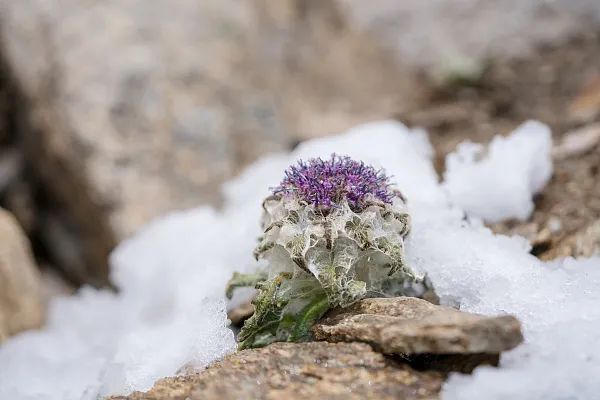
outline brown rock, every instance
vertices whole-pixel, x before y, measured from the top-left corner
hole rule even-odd
[[[39,273],[32,258],[29,243],[13,216],[0,208],[0,343],[9,336],[24,330],[39,327],[43,321],[44,313]]]
[[[240,327],[243,325],[244,321],[254,314],[255,308],[253,304],[249,301],[243,303],[229,311],[228,312],[228,318],[231,322],[233,326]]]
[[[596,72],[593,76],[589,77],[584,82],[578,93],[572,101],[568,109],[568,117],[575,122],[588,122],[594,120],[600,113],[600,73]]]
[[[515,347],[523,341],[519,321],[511,316],[488,317],[459,311],[451,308],[435,305],[420,299],[407,297],[387,298],[365,299],[346,309],[336,310],[313,327],[313,333],[316,339],[332,342],[350,342],[355,341],[369,343],[376,349],[389,354],[413,355],[418,354],[496,354]]]
[[[185,400],[238,399],[341,399],[437,399],[445,375],[438,372],[419,372],[404,364],[397,363],[372,350],[368,345],[359,343],[338,343],[314,342],[310,343],[276,343],[260,349],[243,350],[215,363],[199,374],[164,379],[157,382],[148,393],[135,393],[129,396],[115,397],[111,400]]]
[[[569,257],[590,257],[600,255],[600,220],[596,220],[578,230],[574,233],[568,236],[556,245],[551,248],[546,255],[548,258]]]
[[[576,236],[573,253],[573,257],[590,257],[600,255],[600,219],[592,223],[580,234]]]
[[[600,146],[600,123],[596,123],[571,131],[567,132],[564,134],[560,144],[556,145],[552,150],[552,154],[555,160],[562,160],[571,157],[577,157],[587,153],[593,151]]]

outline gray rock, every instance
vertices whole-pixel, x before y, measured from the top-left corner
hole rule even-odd
[[[69,216],[61,229],[80,242],[85,252],[75,264],[85,264],[66,272],[74,279],[100,285],[108,281],[107,256],[112,247],[151,219],[170,210],[193,207],[204,201],[215,201],[219,198],[218,184],[239,169],[239,160],[249,161],[266,152],[285,149],[292,140],[282,125],[275,98],[255,80],[251,64],[247,60],[253,29],[249,3],[232,0],[204,2],[153,0],[137,0],[92,2],[43,0],[17,2],[2,0],[0,6],[2,45],[4,56],[22,94],[18,109],[26,113],[19,128],[28,160],[52,196]]]
[[[164,379],[157,382],[148,393],[134,393],[128,396],[114,397],[110,400],[128,400],[155,399],[178,400],[247,399],[329,399],[333,400],[364,399],[437,399],[445,376],[438,372],[419,372],[405,364],[397,363],[372,350],[368,345],[359,343],[340,343],[313,342],[309,343],[276,343],[260,349],[250,349],[235,353],[215,363],[201,373]]]
[[[39,327],[43,320],[45,311],[42,296],[39,273],[32,257],[29,243],[14,217],[0,208],[0,342],[12,335],[24,330]]]
[[[420,299],[408,297],[365,299],[346,309],[335,310],[314,326],[312,331],[316,339],[332,342],[351,342],[355,341],[369,343],[376,349],[389,354],[411,355],[428,354],[496,354],[513,348],[522,342],[523,338],[518,320],[512,316],[488,317],[459,311],[451,308],[435,305]]]

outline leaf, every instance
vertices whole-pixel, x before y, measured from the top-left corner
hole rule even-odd
[[[291,278],[291,274],[283,273],[271,280],[260,283],[259,294],[253,302],[255,306],[255,313],[245,323],[238,336],[238,349],[261,347],[276,341],[304,341],[310,339],[310,328],[316,321],[323,316],[330,306],[327,296],[317,280],[309,274],[300,272],[298,277]]]
[[[243,287],[255,287],[259,283],[267,279],[267,273],[263,271],[261,271],[251,274],[242,274],[235,271],[232,277],[229,281],[226,286],[226,297],[231,300],[233,292],[236,288]]]

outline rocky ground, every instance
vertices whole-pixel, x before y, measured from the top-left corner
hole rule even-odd
[[[112,398],[116,400],[169,399],[167,400],[242,398],[265,399],[304,399],[308,398],[347,399],[436,399],[445,373],[433,371],[417,371],[406,364],[397,362],[373,351],[369,345],[358,343],[339,343],[313,342],[304,344],[288,343],[278,343],[259,350],[244,350],[214,364],[203,373],[161,380],[148,393],[135,393],[129,396]]]

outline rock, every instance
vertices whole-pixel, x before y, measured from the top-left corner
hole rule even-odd
[[[427,2],[416,0],[366,2],[359,0],[335,0],[348,20],[349,30],[367,32],[376,43],[388,50],[394,57],[430,67],[441,78],[476,78],[489,59],[498,60],[526,55],[537,46],[547,43],[560,43],[578,34],[583,34],[595,30],[589,25],[598,26],[598,3],[580,3],[575,6],[568,0],[560,0],[549,3],[541,3],[534,0],[511,0],[491,3],[483,0],[465,0],[457,2]],[[469,16],[469,23],[464,25],[465,14]]]
[[[551,247],[546,255],[548,259],[563,257],[591,257],[600,255],[600,220],[595,220],[573,233],[569,235],[558,243]]]
[[[351,342],[355,341],[369,343],[376,349],[388,354],[398,354],[406,356],[424,354],[496,354],[513,348],[522,342],[523,338],[518,320],[512,316],[488,317],[459,311],[451,308],[435,305],[420,299],[408,297],[386,298],[365,299],[346,309],[335,310],[314,326],[312,330],[316,339],[332,342]]]
[[[107,256],[116,243],[153,218],[170,210],[193,207],[204,201],[215,201],[220,196],[216,185],[239,169],[237,159],[251,160],[261,153],[285,149],[292,140],[282,125],[275,99],[254,79],[252,67],[245,61],[252,36],[249,4],[232,0],[221,2],[118,0],[87,4],[75,0],[59,1],[37,0],[17,3],[3,0],[0,4],[4,56],[22,94],[20,109],[29,111],[19,129],[27,157],[51,194],[69,215],[66,229],[74,239],[81,239],[84,250],[79,266],[67,272],[74,280],[102,285],[108,280]]]
[[[600,255],[600,220],[598,220],[593,222],[581,233],[575,237],[572,256],[577,257],[590,257]]]
[[[600,115],[600,73],[596,72],[593,76],[587,78],[577,94],[569,106],[567,111],[567,115],[570,120],[577,123],[586,123],[594,120],[598,116]]]
[[[418,372],[407,365],[393,361],[374,351],[366,344],[356,343],[340,343],[313,342],[309,343],[276,343],[260,349],[250,349],[235,353],[217,362],[198,374],[162,379],[147,393],[134,393],[129,396],[113,397],[112,400],[164,399],[168,400],[257,399],[361,399],[437,399],[445,376],[438,372]]]
[[[233,326],[240,327],[243,325],[244,321],[254,314],[255,308],[253,304],[249,300],[235,307],[228,312],[228,318],[231,322]]]
[[[565,133],[560,144],[554,147],[552,151],[553,158],[556,160],[563,160],[572,157],[580,156],[592,151],[596,148],[600,146],[600,123],[596,123]]]
[[[361,35],[347,31],[334,3],[296,1],[266,2],[159,0],[112,0],[89,4],[73,0],[35,0],[20,2],[0,0],[0,30],[3,58],[19,90],[17,128],[28,163],[56,205],[62,226],[57,228],[55,221],[41,222],[42,238],[62,237],[47,246],[72,280],[100,285],[108,283],[108,254],[116,244],[153,218],[169,211],[192,207],[204,201],[218,202],[218,185],[260,154],[286,149],[303,137],[321,135],[343,130],[360,121],[391,116],[398,99],[403,99],[407,80],[399,79],[397,62],[387,60],[385,54]],[[370,71],[356,80],[356,70]],[[69,248],[82,248],[80,255]]]
[[[9,185],[15,181],[20,174],[22,167],[22,156],[13,148],[4,149],[0,148],[0,195],[4,193]]]
[[[28,241],[13,216],[0,208],[0,342],[12,335],[24,330],[39,327],[43,321],[44,311],[40,282],[40,276],[32,258],[30,246]]]

